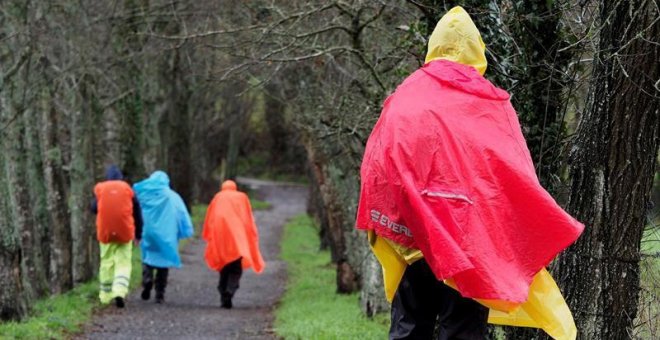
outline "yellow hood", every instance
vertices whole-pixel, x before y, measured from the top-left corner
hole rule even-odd
[[[487,63],[485,55],[485,45],[477,28],[467,12],[461,7],[458,6],[453,8],[443,16],[437,24],[429,39],[428,48],[425,63],[439,59],[443,59],[474,67],[482,76],[485,72],[487,67]]]

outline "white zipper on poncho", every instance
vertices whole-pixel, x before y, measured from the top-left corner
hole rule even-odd
[[[424,189],[421,193],[421,195],[424,195],[432,197],[437,197],[451,199],[461,200],[466,202],[472,205],[473,203],[474,202],[465,195],[453,193],[446,192],[432,191],[427,190],[429,189]]]

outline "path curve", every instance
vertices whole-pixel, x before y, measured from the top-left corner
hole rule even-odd
[[[272,328],[274,306],[284,291],[286,280],[286,265],[278,258],[283,224],[290,218],[305,211],[307,200],[307,189],[303,186],[251,180],[240,178],[240,182],[254,187],[258,197],[271,203],[272,209],[254,212],[260,235],[261,252],[267,265],[264,271],[260,276],[249,270],[244,272],[240,288],[233,300],[234,308],[230,310],[219,309],[220,302],[217,288],[219,273],[210,271],[203,260],[204,242],[198,239],[192,240],[181,253],[184,268],[171,270],[165,298],[166,302],[162,305],[155,304],[154,300],[142,301],[139,296],[141,289],[136,289],[128,296],[126,308],[120,310],[111,306],[102,310],[86,328],[86,332],[77,338],[82,339],[275,339]]]

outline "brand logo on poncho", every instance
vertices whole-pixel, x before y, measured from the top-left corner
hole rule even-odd
[[[396,233],[405,235],[409,237],[413,237],[410,231],[406,226],[396,223],[390,218],[384,214],[379,211],[372,209],[370,212],[372,221],[378,224],[391,230]]]

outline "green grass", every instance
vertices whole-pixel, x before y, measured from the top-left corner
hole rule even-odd
[[[193,225],[194,232],[192,238],[184,239],[179,241],[179,249],[182,249],[192,240],[190,239],[200,237],[202,230],[205,217],[208,205],[204,204],[196,204],[192,206],[191,213],[191,218]]]
[[[11,322],[0,324],[0,338],[19,339],[63,339],[67,333],[74,333],[80,331],[81,325],[80,320],[88,320],[96,304],[92,302],[96,297],[98,293],[98,284],[95,282],[89,282],[67,293],[38,301],[32,311],[32,315],[26,322]]]
[[[63,294],[48,297],[38,300],[33,307],[28,318],[20,322],[14,322],[0,323],[0,339],[65,339],[82,330],[82,326],[90,320],[95,310],[103,307],[98,300],[98,279],[94,279]],[[140,286],[141,278],[141,256],[139,247],[133,247],[131,279],[130,285],[132,289]],[[194,205],[192,211],[192,218],[195,228],[195,235],[199,235],[206,210],[206,205]],[[180,247],[184,247],[186,243],[181,241]]]
[[[387,338],[389,323],[387,315],[379,315],[371,319],[366,317],[359,309],[358,294],[344,295],[336,294],[336,271],[330,260],[330,253],[326,251],[319,251],[319,241],[318,234],[311,219],[304,214],[296,217],[285,226],[281,256],[288,264],[288,278],[287,289],[276,311],[275,328],[277,335],[287,339],[382,339]]]
[[[0,339],[65,339],[82,330],[82,326],[90,319],[94,311],[102,307],[98,299],[98,281],[96,278],[63,294],[43,298],[37,301],[33,307],[28,318],[20,322],[9,322],[0,324]],[[141,269],[141,261],[139,248],[134,246],[133,250],[131,280],[131,287],[135,287],[140,283]]]
[[[250,198],[250,203],[252,207],[253,210],[267,210],[271,208],[272,206],[272,204],[266,201],[262,201],[254,198]]]

